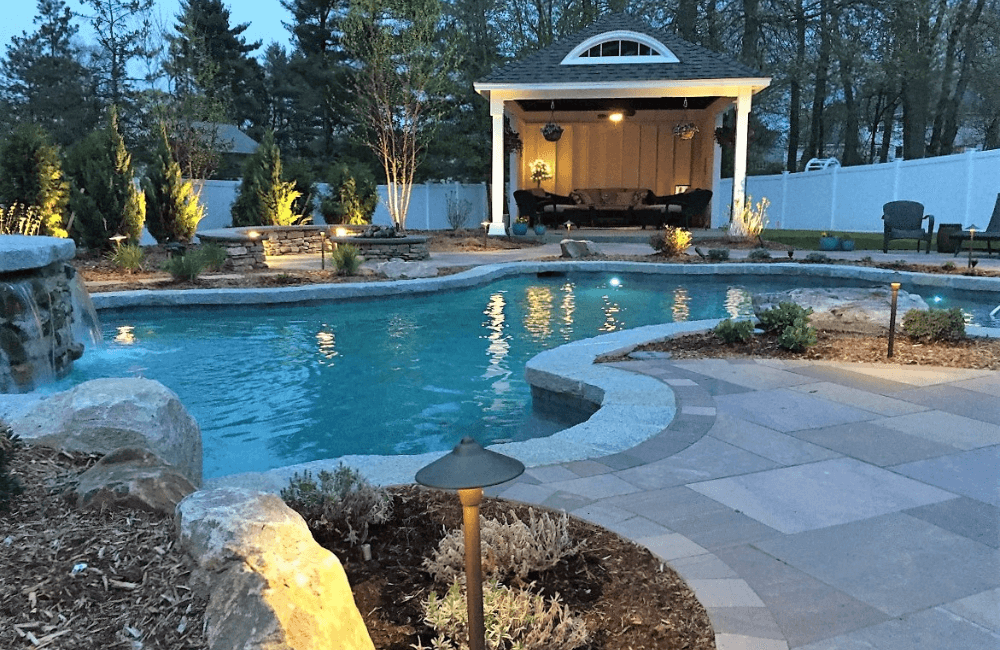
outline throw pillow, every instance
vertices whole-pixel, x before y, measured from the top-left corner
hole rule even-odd
[[[589,194],[584,191],[580,190],[573,190],[569,195],[575,204],[580,205],[591,205],[591,199]]]

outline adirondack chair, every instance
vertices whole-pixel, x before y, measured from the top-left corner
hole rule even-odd
[[[920,241],[927,241],[926,251],[929,255],[934,228],[934,216],[923,214],[924,206],[920,203],[912,201],[894,201],[884,204],[882,217],[884,224],[883,252],[887,254],[890,241],[896,239],[917,239],[917,253],[919,253]],[[924,219],[928,219],[928,228],[924,231],[922,223]]]

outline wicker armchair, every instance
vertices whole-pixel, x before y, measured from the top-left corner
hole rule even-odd
[[[917,239],[917,253],[919,253],[920,241],[926,241],[927,245],[925,252],[929,254],[934,230],[934,217],[930,215],[924,215],[924,206],[920,203],[912,201],[895,201],[884,204],[882,218],[884,222],[883,252],[887,254],[890,241],[896,239]],[[924,231],[922,223],[925,218],[928,222],[928,227]]]

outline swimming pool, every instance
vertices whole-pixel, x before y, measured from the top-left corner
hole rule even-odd
[[[484,444],[550,434],[568,424],[532,413],[529,388],[522,377],[525,362],[537,353],[569,341],[648,324],[748,315],[751,311],[745,276],[686,277],[573,273],[568,275],[515,277],[474,288],[412,296],[280,306],[148,309],[102,314],[106,348],[86,353],[75,365],[73,374],[57,388],[99,377],[142,376],[159,380],[173,390],[202,427],[206,478],[353,454],[413,454],[450,449],[462,435],[473,435]],[[844,286],[850,282],[810,277],[755,283],[753,290],[777,290],[794,286]]]

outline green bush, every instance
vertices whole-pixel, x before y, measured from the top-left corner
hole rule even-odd
[[[233,227],[275,225],[291,225],[299,218],[292,211],[293,202],[301,195],[294,189],[295,183],[282,180],[282,167],[279,149],[274,140],[274,133],[269,130],[265,134],[259,146],[246,163],[236,199],[231,208],[232,223]]]
[[[815,328],[810,325],[807,318],[803,317],[795,318],[793,323],[783,329],[778,338],[778,343],[780,347],[795,352],[800,352],[817,343],[817,336]]]
[[[491,580],[483,585],[483,608],[486,648],[493,650],[508,648],[523,650],[572,650],[588,644],[588,633],[584,619],[573,616],[568,606],[562,604],[557,594],[548,599],[525,589],[514,589]],[[456,580],[441,599],[432,590],[423,604],[425,621],[441,635],[429,647],[417,646],[417,650],[455,650],[468,647],[468,611],[461,583]]]
[[[69,198],[69,183],[64,175],[59,152],[51,142],[48,135],[42,128],[35,125],[21,125],[9,135],[0,150],[0,203],[14,207],[19,205],[36,210],[42,235],[68,237],[65,227]]]
[[[946,271],[952,271],[956,269],[957,267],[955,263],[951,261],[948,261],[943,264],[942,265],[942,269]]]
[[[14,435],[8,426],[0,424],[0,511],[6,511],[12,499],[23,492],[23,488],[17,479],[9,473],[8,466],[20,442],[18,437]]]
[[[319,484],[307,470],[302,475],[295,473],[289,482],[289,486],[281,490],[281,498],[302,516],[310,526],[321,522],[332,526],[352,544],[364,543],[368,537],[369,525],[383,523],[389,519],[392,509],[392,502],[384,489],[371,484],[357,471],[341,463],[333,473],[322,471],[318,474]]]
[[[71,181],[70,208],[75,215],[70,232],[76,243],[95,250],[110,250],[112,245],[110,237],[118,234],[126,236],[130,242],[139,242],[145,219],[145,196],[136,186],[131,154],[127,150],[118,127],[117,112],[111,109],[107,127],[90,133],[70,149],[67,155],[66,169]]]
[[[669,257],[676,257],[682,255],[690,245],[692,240],[691,233],[684,229],[670,226],[666,226],[662,232],[658,232],[652,235],[649,240],[650,246],[655,250]]]
[[[358,248],[351,244],[339,244],[335,250],[331,253],[331,258],[337,270],[338,275],[351,276],[356,274],[362,263]]]
[[[222,246],[214,242],[210,242],[201,245],[196,249],[195,253],[201,256],[206,268],[211,271],[222,271],[228,256],[226,249]]]
[[[341,163],[330,168],[327,173],[329,190],[320,202],[320,211],[327,224],[341,224],[358,225],[370,223],[379,200],[376,179],[368,167],[360,163]]]
[[[0,234],[5,235],[13,234],[31,236],[38,235],[42,222],[41,213],[33,206],[27,206],[23,204],[14,204],[8,207],[0,206]]]
[[[195,251],[191,251],[181,255],[175,256],[168,259],[164,266],[164,270],[170,274],[175,281],[181,281],[194,282],[206,267],[206,263],[202,255]]]
[[[751,251],[748,255],[748,259],[753,261],[768,260],[772,259],[771,253],[765,248],[756,248]]]
[[[728,344],[749,342],[753,336],[754,326],[752,322],[748,320],[741,320],[735,321],[731,319],[725,319],[716,326],[713,331],[716,336]]]
[[[956,307],[948,310],[938,309],[923,310],[911,309],[903,316],[902,327],[903,331],[911,338],[928,341],[957,340],[965,337],[965,320],[961,309]]]
[[[829,263],[830,261],[829,257],[822,253],[813,252],[806,255],[805,260],[810,263]]]
[[[108,254],[108,258],[118,269],[127,271],[131,273],[141,270],[144,262],[145,254],[143,248],[137,244],[127,243],[118,246]]]
[[[195,233],[199,222],[204,217],[205,211],[200,203],[192,182],[183,180],[180,166],[173,156],[167,137],[166,126],[161,124],[158,145],[153,162],[149,165],[143,184],[146,206],[146,225],[150,233],[158,243],[179,242],[189,242]]]
[[[804,308],[792,302],[780,302],[777,306],[766,310],[757,315],[761,328],[770,333],[776,333],[781,331],[794,324],[797,319],[806,319],[812,312],[811,308]]]
[[[709,249],[707,255],[708,259],[711,261],[716,262],[728,260],[731,252],[727,249]]]

